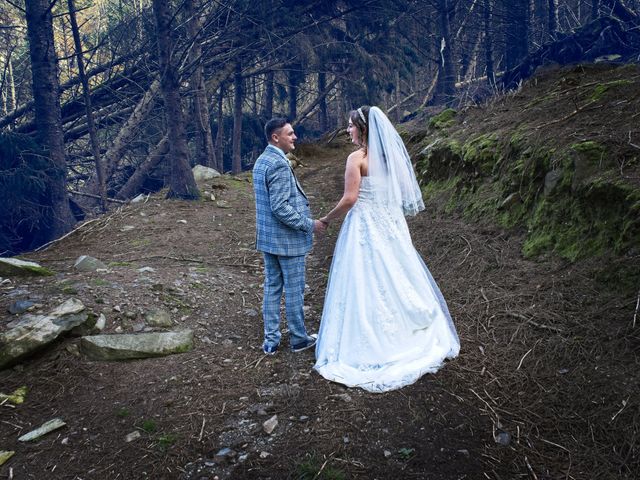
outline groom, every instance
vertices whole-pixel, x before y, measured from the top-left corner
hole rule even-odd
[[[276,354],[280,341],[280,303],[284,287],[286,314],[289,330],[291,351],[298,352],[314,347],[318,335],[308,335],[304,324],[303,301],[305,282],[305,258],[312,245],[313,234],[323,233],[327,228],[322,222],[311,218],[308,199],[297,180],[285,155],[295,148],[294,142],[297,138],[291,125],[285,118],[273,118],[267,122],[264,129],[268,144],[265,150],[257,159],[253,169],[253,181],[256,205],[256,250],[263,252],[265,269],[263,309],[264,335],[263,352],[268,355]]]

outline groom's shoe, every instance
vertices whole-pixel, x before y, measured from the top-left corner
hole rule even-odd
[[[267,344],[263,345],[263,353],[266,355],[275,355],[278,349],[278,345],[265,345]]]
[[[306,342],[293,346],[292,345],[292,349],[291,349],[293,353],[297,353],[311,348],[315,346],[317,341],[317,334],[311,334]]]

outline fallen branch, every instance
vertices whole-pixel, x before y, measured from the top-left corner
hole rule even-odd
[[[95,218],[85,222],[76,228],[67,233],[61,237],[60,237],[49,242],[35,249],[34,251],[42,251],[44,250],[53,244],[69,236],[75,232],[81,229],[87,225],[96,221],[100,219],[96,218]]]
[[[102,198],[98,195],[87,193],[77,191],[73,190],[69,190],[70,193],[77,195],[89,197],[98,199]],[[108,197],[106,199],[107,201],[121,204],[125,204],[128,202]]]

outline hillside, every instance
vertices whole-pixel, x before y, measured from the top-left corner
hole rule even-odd
[[[330,384],[312,371],[313,352],[266,357],[261,353],[261,259],[254,249],[254,209],[249,175],[217,178],[199,186],[217,197],[196,202],[164,200],[161,193],[89,222],[45,250],[25,256],[57,272],[54,277],[13,279],[2,284],[0,330],[16,317],[4,313],[15,300],[33,299],[35,311],[48,311],[69,297],[80,299],[92,313],[106,315],[105,333],[130,333],[148,329],[146,313],[157,307],[169,312],[174,329],[189,328],[195,332],[194,350],[179,355],[123,362],[93,362],[78,354],[78,337],[68,337],[11,369],[0,371],[0,393],[28,387],[24,404],[0,403],[0,449],[17,452],[0,470],[0,476],[17,478],[316,479],[360,478],[499,479],[632,479],[640,473],[638,449],[638,326],[634,318],[638,284],[628,285],[638,265],[638,251],[623,242],[618,249],[583,252],[567,261],[556,246],[531,256],[525,247],[531,237],[524,212],[515,222],[503,222],[495,206],[503,191],[486,201],[487,209],[473,209],[474,199],[503,177],[457,158],[435,178],[436,157],[428,151],[417,157],[425,184],[428,209],[409,222],[414,242],[444,293],[461,338],[462,354],[437,373],[401,390],[380,395]],[[567,148],[579,141],[593,141],[615,150],[624,162],[621,171],[633,189],[638,166],[630,153],[637,128],[627,120],[615,120],[625,104],[609,98],[612,110],[591,113],[592,125],[563,122],[533,131],[523,117],[524,104],[544,105],[554,86],[575,69],[565,75],[549,72],[517,93],[455,115],[450,126],[413,133],[412,151],[423,150],[439,137],[442,144],[464,146],[479,135],[496,134],[491,153],[519,126],[528,147],[535,140],[547,145],[555,138]],[[317,214],[327,211],[340,196],[344,162],[351,147],[341,135],[334,142],[301,145],[297,152],[303,164],[297,172]],[[308,264],[308,324],[317,331],[336,229],[325,238],[316,242]],[[16,438],[56,416],[68,425],[36,442],[20,443]],[[75,258],[88,253],[107,263],[107,271],[84,273],[73,269]],[[567,105],[556,101],[536,118],[545,124],[570,114]],[[269,435],[261,425],[276,414],[279,422]],[[594,68],[600,77],[625,72]],[[523,212],[536,207],[522,199]],[[140,437],[127,443],[132,431]]]

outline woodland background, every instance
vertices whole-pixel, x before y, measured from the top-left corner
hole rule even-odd
[[[142,192],[168,187],[168,196],[189,199],[199,198],[190,168],[197,163],[235,174],[250,167],[264,144],[261,125],[274,114],[289,117],[302,140],[315,138],[344,126],[347,111],[363,104],[379,104],[396,122],[432,114],[447,106],[459,107],[479,102],[502,89],[515,87],[541,64],[596,60],[614,47],[616,61],[633,61],[638,41],[638,0],[515,0],[272,1],[134,0],[3,0],[0,4],[0,209],[0,255],[11,255],[37,247],[69,231],[78,219],[103,211]]]

